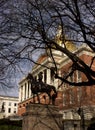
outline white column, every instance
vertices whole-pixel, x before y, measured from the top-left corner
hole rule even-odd
[[[44,70],[43,72],[43,76],[42,80],[44,83]]]
[[[25,83],[24,87],[25,85],[25,99],[27,99],[27,84]]]
[[[19,102],[21,102],[21,86],[19,86]]]
[[[23,99],[23,86],[21,86],[21,102]]]
[[[21,99],[25,100],[25,85],[23,85],[23,98]]]
[[[28,82],[29,86],[29,97],[31,97],[31,86],[30,82]]]
[[[49,83],[50,85],[51,81],[50,69],[47,69],[47,81],[46,79],[48,85]]]
[[[27,81],[28,92],[27,93],[27,98],[29,98],[29,82]]]
[[[28,97],[28,82],[26,82],[26,100]]]
[[[22,85],[22,102],[24,98],[24,89],[23,91],[24,87]]]

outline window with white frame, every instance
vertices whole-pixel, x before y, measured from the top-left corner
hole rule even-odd
[[[80,102],[82,97],[82,87],[77,87],[77,94],[78,102]]]
[[[75,102],[75,95],[73,89],[71,89],[69,90],[70,100],[70,104],[76,103]]]
[[[67,100],[66,101],[67,96],[66,98],[66,93],[64,91],[63,96],[63,104],[65,107]]]
[[[14,103],[14,106],[17,106],[17,103]]]
[[[16,108],[14,108],[14,113],[16,113]]]
[[[69,75],[69,80],[72,82],[74,82],[74,77],[75,79],[74,74],[74,72],[70,77]]]
[[[8,108],[8,113],[11,113],[11,108]]]
[[[77,80],[76,78],[77,82],[79,82],[81,81],[81,72],[77,70],[76,72],[77,76]]]

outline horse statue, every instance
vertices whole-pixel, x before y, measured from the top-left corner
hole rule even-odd
[[[51,85],[43,83],[41,79],[42,77],[39,79],[39,81],[36,80],[30,72],[27,77],[27,80],[29,80],[31,85],[31,90],[33,94],[33,100],[35,103],[34,96],[36,93],[39,103],[40,103],[39,93],[38,95],[39,91],[41,93],[45,93],[43,92],[47,93],[47,94],[49,97],[49,105],[51,100],[53,105],[55,104],[55,100],[57,96],[57,92],[55,87]],[[53,93],[51,96],[51,92],[53,91]]]

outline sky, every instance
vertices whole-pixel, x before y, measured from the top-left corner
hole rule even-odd
[[[10,81],[12,85],[12,87],[9,87],[3,86],[1,84],[0,89],[0,95],[10,96],[14,97],[18,97],[19,95],[18,86],[19,88],[19,83],[28,73],[32,71],[32,66],[35,65],[31,62],[27,61],[24,61],[20,63],[20,66],[21,70],[17,69],[19,70],[14,74],[13,75],[10,79]],[[39,52],[35,52],[37,53],[33,55],[32,58],[35,59],[35,62],[38,58],[42,53],[43,52],[37,51]]]

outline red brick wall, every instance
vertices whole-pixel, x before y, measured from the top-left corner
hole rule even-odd
[[[57,96],[56,103],[54,104],[58,105],[60,109],[67,109],[77,107],[84,105],[89,105],[87,106],[94,105],[95,105],[95,86],[91,86],[81,87],[81,97],[79,102],[78,97],[78,88],[76,87],[70,87],[70,89],[68,84],[67,87],[68,85],[68,89],[64,90],[64,92],[62,91],[58,91],[58,95]],[[23,114],[26,110],[25,108],[27,104],[31,103],[32,101],[33,103],[33,98],[29,99],[20,103],[19,102],[18,113],[19,115]],[[92,57],[88,55],[83,54],[83,55],[79,57],[87,64],[90,65],[91,63],[91,61]],[[48,104],[49,102],[48,97],[45,93],[40,95],[40,100],[42,104]],[[68,72],[69,69],[72,64],[72,62],[68,62],[70,63],[66,62],[68,63],[64,65],[61,69],[62,75],[64,72],[65,69],[65,72]],[[72,88],[72,92],[74,97],[74,102],[72,103],[70,103],[70,92]],[[67,104],[63,105],[64,103],[64,99],[65,100],[63,96],[63,93],[65,93],[66,99],[68,101],[65,101],[66,103]],[[86,78],[83,74],[82,72],[81,74],[82,80],[85,81],[86,79]],[[95,69],[95,60],[93,65],[92,67],[94,71]],[[37,97],[35,97],[36,103],[37,101]],[[45,101],[44,97],[45,95],[46,99]],[[74,75],[76,78],[76,73]]]

